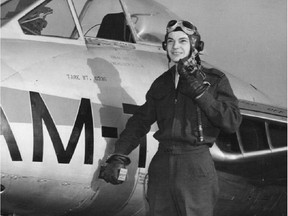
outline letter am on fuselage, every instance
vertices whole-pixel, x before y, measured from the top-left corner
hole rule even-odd
[[[18,1],[12,0],[1,3],[1,179],[1,213],[23,215],[133,215],[145,215],[147,208],[145,197],[145,190],[147,182],[147,168],[157,148],[157,143],[152,134],[157,130],[157,126],[153,125],[149,134],[141,139],[139,147],[131,153],[132,163],[129,167],[127,180],[121,186],[113,186],[98,178],[101,165],[113,150],[113,146],[127,120],[144,101],[146,93],[155,78],[167,70],[167,61],[165,52],[161,48],[161,43],[164,38],[165,29],[158,28],[178,17],[153,1],[127,0],[120,1],[110,0],[84,1],[61,0],[55,1]],[[236,134],[230,135],[222,134],[218,141],[211,150],[219,173],[221,192],[219,202],[216,206],[215,215],[236,214],[249,207],[252,213],[260,212],[264,215],[275,211],[282,212],[286,174],[283,162],[286,158],[287,146],[283,141],[287,126],[285,110],[263,104],[269,104],[267,97],[248,84],[242,82],[230,74],[226,73],[237,96],[241,101],[241,111],[244,117],[243,126]],[[258,168],[264,164],[269,169],[281,166],[277,173],[265,172]],[[261,202],[268,194],[271,198]],[[245,139],[247,132],[252,139]],[[257,142],[264,135],[268,137]],[[230,189],[231,181],[235,185]],[[262,208],[263,202],[268,208]],[[239,209],[233,208],[237,204]]]

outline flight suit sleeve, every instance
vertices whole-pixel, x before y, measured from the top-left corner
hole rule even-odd
[[[205,114],[211,123],[215,126],[224,131],[228,133],[234,133],[239,127],[241,123],[242,119],[238,105],[239,101],[234,94],[230,85],[229,81],[226,76],[222,73],[221,77],[217,77],[216,82],[211,84],[210,90],[205,92],[200,98],[196,99],[197,104]]]
[[[152,99],[151,95],[153,84],[152,86],[146,95],[146,101],[143,105],[138,108],[135,114],[131,117],[128,120],[124,130],[123,131],[120,135],[120,137],[117,141],[115,145],[115,153],[117,153],[127,155],[131,153],[140,143],[140,138],[141,138],[149,132],[152,124],[156,121],[156,114],[154,102],[153,97]]]

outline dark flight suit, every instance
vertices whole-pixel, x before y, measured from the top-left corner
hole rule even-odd
[[[153,136],[159,141],[159,148],[152,160],[148,172],[149,176],[148,185],[148,199],[151,216],[211,216],[213,213],[213,208],[217,199],[218,191],[218,180],[213,161],[209,149],[216,139],[221,130],[232,133],[237,130],[241,122],[241,117],[238,105],[238,100],[234,95],[226,75],[215,69],[209,69],[203,68],[202,71],[206,76],[205,81],[208,81],[211,85],[208,90],[199,98],[194,100],[182,94],[175,87],[175,68],[174,66],[154,81],[146,96],[146,101],[128,121],[125,129],[121,134],[119,139],[116,143],[115,152],[127,155],[138,146],[140,138],[150,131],[150,126],[156,121],[159,129]],[[204,140],[199,141],[199,123],[203,128],[203,134]]]

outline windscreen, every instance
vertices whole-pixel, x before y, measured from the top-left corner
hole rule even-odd
[[[166,26],[169,21],[173,19],[179,19],[179,17],[173,13],[163,6],[153,1],[137,0],[139,1],[131,0],[121,0],[122,3],[125,9],[126,14],[130,16],[133,26],[131,27],[135,29],[137,41],[152,43],[156,44],[160,43],[164,40],[164,36],[166,31]]]

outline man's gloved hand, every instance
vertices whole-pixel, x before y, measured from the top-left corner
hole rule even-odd
[[[123,183],[123,181],[118,180],[119,174],[120,169],[125,167],[131,163],[130,158],[124,155],[118,154],[113,154],[106,160],[107,165],[104,170],[102,176],[103,174],[103,179],[107,182],[115,185]]]
[[[190,58],[186,57],[182,59],[180,59],[177,65],[177,70],[180,76],[184,77],[185,78],[191,74],[195,71],[199,69],[199,65],[198,65],[194,55],[193,56],[193,52],[192,55]]]
[[[199,65],[195,64],[195,60],[194,62],[191,58],[189,59],[179,60],[177,67],[177,70],[180,76],[179,83],[179,92],[190,97],[190,98],[194,99],[201,95],[209,88],[210,84],[206,81],[204,81],[205,77],[205,74],[200,70]]]

